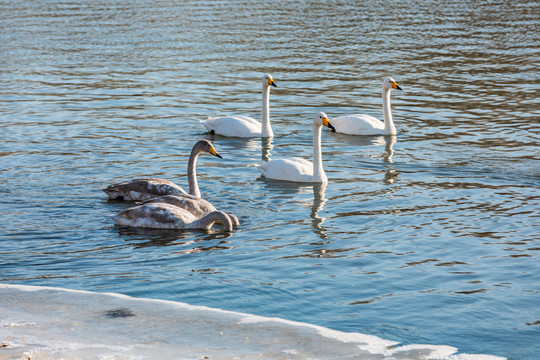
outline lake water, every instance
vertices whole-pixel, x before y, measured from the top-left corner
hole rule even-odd
[[[307,323],[340,331],[367,334],[405,344],[440,344],[454,346],[464,353],[488,354],[515,359],[535,359],[540,355],[539,206],[540,163],[538,3],[526,1],[450,2],[384,1],[183,2],[133,1],[128,3],[108,1],[0,1],[0,213],[0,283],[49,286],[167,300]],[[197,166],[202,195],[219,208],[238,215],[242,225],[230,235],[217,231],[159,231],[116,228],[111,216],[131,205],[108,201],[99,188],[115,182],[143,176],[163,177],[187,187],[187,160],[192,146],[201,138],[209,138],[224,159],[201,155]],[[397,137],[346,136],[323,130],[323,163],[330,182],[325,186],[266,181],[255,166],[268,159],[295,156],[311,159],[312,116],[322,110],[331,117],[360,112],[382,118],[381,83],[385,76],[393,76],[404,91],[392,91],[392,107]],[[242,114],[260,118],[262,76],[271,73],[278,87],[271,90],[270,113],[275,137],[271,140],[210,137],[199,122],[210,116]]]

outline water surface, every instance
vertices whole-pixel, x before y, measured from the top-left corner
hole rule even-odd
[[[0,100],[0,209],[0,283],[53,286],[177,301],[310,323],[342,331],[365,333],[405,343],[447,344],[469,353],[485,353],[516,359],[533,359],[539,352],[538,215],[539,209],[538,5],[533,2],[347,2],[152,2],[140,0],[127,4],[105,1],[75,2],[5,1],[1,3]],[[224,159],[200,156],[198,174],[202,194],[219,208],[236,214],[243,225],[233,233],[157,231],[116,228],[110,216],[130,205],[108,201],[99,188],[111,183],[140,176],[164,177],[186,187],[187,159],[192,146],[199,138],[210,138]],[[321,110],[332,116],[362,112],[381,118],[381,81],[386,76],[393,76],[404,91],[392,91],[392,106],[398,137],[354,137],[323,131],[323,162],[330,182],[325,186],[289,184],[262,179],[256,165],[265,160],[293,156],[311,158],[311,118]],[[276,137],[269,142],[208,136],[199,122],[209,116],[240,114],[260,117],[261,76],[270,72],[278,85],[271,93],[271,120]]]

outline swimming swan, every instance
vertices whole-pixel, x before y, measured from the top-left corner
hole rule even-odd
[[[332,119],[332,123],[336,132],[352,135],[396,135],[396,130],[392,118],[390,103],[390,90],[393,89],[402,90],[393,78],[389,77],[384,79],[382,86],[382,98],[384,123],[374,117],[364,114],[357,114],[340,116]]]
[[[211,133],[229,137],[240,137],[244,138],[257,137],[273,137],[274,135],[270,124],[269,111],[269,105],[270,87],[272,86],[277,87],[271,75],[267,74],[262,78],[262,123],[250,117],[239,115],[211,118],[201,122],[207,129]]]
[[[198,198],[192,195],[188,194],[183,194],[179,195],[166,195],[155,198],[142,202],[142,204],[157,203],[165,203],[173,205],[181,208],[188,211],[192,214],[197,218],[200,218],[208,214],[217,210],[211,203],[201,198]],[[238,218],[232,214],[227,214],[232,222],[233,226],[238,226],[239,222]]]
[[[115,184],[100,189],[108,195],[109,199],[132,201],[141,200],[145,200],[164,195],[175,195],[186,194],[184,189],[170,181],[157,178],[142,178]],[[199,154],[204,152],[222,158],[217,152],[208,140],[199,140],[193,147],[189,158],[188,167],[188,181],[190,194],[198,198],[201,197],[196,175],[196,162]]]
[[[124,226],[148,228],[171,229],[210,229],[215,222],[219,222],[223,224],[224,231],[232,232],[232,224],[228,215],[220,211],[215,211],[210,213],[199,219],[186,210],[170,204],[164,203],[150,203],[130,208],[121,212],[113,217],[115,221],[118,225]]]
[[[323,168],[321,154],[321,129],[323,125],[328,127],[334,129],[333,125],[329,121],[325,113],[319,112],[315,117],[313,123],[313,163],[301,158],[292,158],[272,160],[262,164],[258,167],[264,177],[271,179],[298,182],[304,182],[323,183],[327,182],[327,177]]]

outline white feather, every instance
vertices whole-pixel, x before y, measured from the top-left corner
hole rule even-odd
[[[382,86],[382,91],[383,113],[384,122],[379,120],[372,116],[363,114],[357,114],[340,116],[332,119],[332,124],[335,128],[336,132],[352,135],[395,135],[396,131],[391,112],[390,101],[390,89],[396,89],[401,90],[401,89],[393,78],[388,77],[384,79]]]
[[[321,156],[321,129],[323,125],[333,128],[328,119],[325,113],[320,112],[315,117],[313,123],[313,163],[305,159],[294,157],[292,158],[272,160],[262,164],[258,167],[264,177],[277,180],[297,182],[315,182],[323,183],[327,182],[327,177],[323,168]]]
[[[228,137],[240,137],[244,138],[261,137],[273,137],[274,135],[270,124],[269,109],[270,86],[276,86],[271,75],[267,74],[262,78],[262,101],[261,122],[247,116],[237,115],[209,118],[206,120],[201,122],[209,132]]]

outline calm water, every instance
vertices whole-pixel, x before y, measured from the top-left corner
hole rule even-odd
[[[227,2],[87,1],[83,2],[0,1],[0,157],[0,283],[55,286],[178,301],[316,324],[343,331],[360,332],[406,343],[448,344],[463,352],[486,353],[516,359],[533,359],[540,353],[539,210],[539,60],[538,3],[525,1],[460,2],[373,1],[359,2]],[[201,193],[219,208],[235,213],[243,224],[234,234],[116,229],[110,216],[129,205],[108,201],[99,188],[113,182],[143,176],[164,177],[185,187],[188,151],[200,137],[210,138],[224,159],[201,155],[198,170]],[[292,156],[311,158],[312,116],[322,110],[331,117],[360,111],[382,118],[381,83],[384,76],[393,76],[404,91],[392,91],[392,106],[398,137],[353,137],[323,131],[323,161],[330,182],[324,187],[265,181],[255,166],[264,160]],[[276,137],[271,142],[208,136],[199,122],[209,116],[237,113],[260,117],[260,77],[265,73],[272,74],[278,86],[271,93],[271,120]]]

